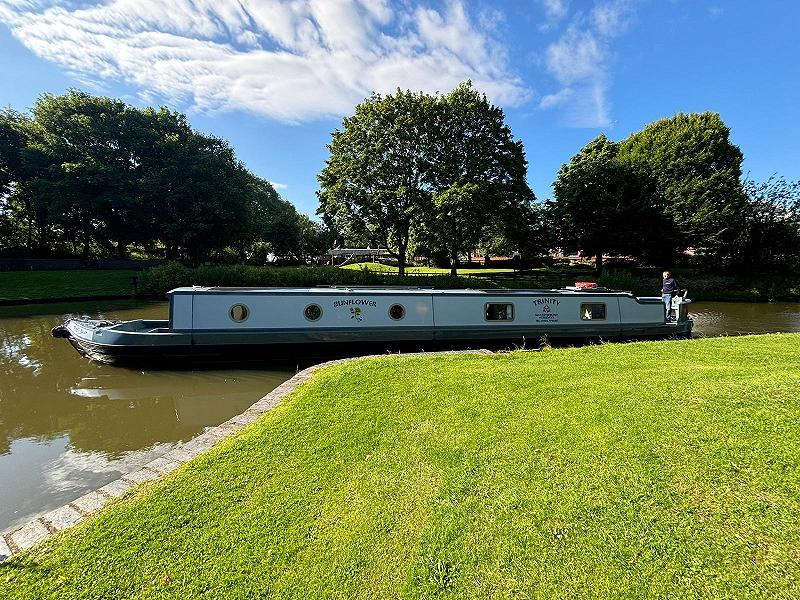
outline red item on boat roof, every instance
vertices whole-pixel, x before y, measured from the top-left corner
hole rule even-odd
[[[580,281],[575,283],[575,287],[581,289],[594,289],[598,287],[596,282],[590,282]]]

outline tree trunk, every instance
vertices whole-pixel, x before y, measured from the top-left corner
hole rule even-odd
[[[602,273],[603,265],[603,257],[602,252],[598,252],[596,255],[595,260],[595,269],[598,276]]]
[[[458,262],[458,256],[456,250],[451,250],[451,267],[450,272],[451,276],[455,277],[457,276]]]
[[[399,245],[398,250],[398,277],[404,277],[405,275],[406,259],[407,245]]]

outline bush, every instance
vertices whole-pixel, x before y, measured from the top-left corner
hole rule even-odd
[[[193,269],[176,262],[172,262],[149,270],[142,274],[140,289],[140,295],[155,298],[162,298],[166,292],[177,287],[197,285],[202,286],[241,287],[309,287],[329,285],[350,285],[354,286],[377,285],[420,286],[450,289],[465,288],[471,286],[468,279],[446,275],[416,276],[408,276],[401,278],[395,275],[377,273],[362,269],[343,269],[336,267],[276,267],[237,265],[213,266],[203,266]]]
[[[649,281],[637,277],[627,270],[605,270],[599,277],[597,282],[600,287],[605,287],[611,289],[625,291],[629,291],[636,295],[645,296],[658,295],[658,290],[653,288]]]

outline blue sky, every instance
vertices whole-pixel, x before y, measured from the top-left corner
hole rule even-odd
[[[275,183],[280,193],[309,215],[316,211],[316,176],[323,164],[330,133],[369,91],[389,92],[398,87],[445,92],[467,77],[506,110],[507,120],[527,150],[530,183],[540,200],[548,197],[559,166],[600,133],[617,140],[659,118],[690,111],[719,111],[745,155],[744,171],[761,180],[776,172],[794,180],[800,176],[800,2],[729,0],[523,0],[503,2],[444,0],[104,0],[0,0],[0,103],[25,111],[41,92],[60,93],[71,87],[122,98],[137,105],[156,104],[187,112],[194,127],[229,139],[249,169]]]

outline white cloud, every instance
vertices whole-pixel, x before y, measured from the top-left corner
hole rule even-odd
[[[632,0],[612,0],[614,1],[596,4],[591,13],[591,17],[594,27],[599,34],[608,37],[615,37],[625,32],[630,26],[634,8]]]
[[[275,182],[273,181],[269,181],[270,185],[276,190],[284,190],[288,188],[288,184]]]
[[[387,0],[98,0],[79,5],[53,0],[0,0],[0,19],[8,24],[14,36],[39,56],[59,64],[83,81],[119,80],[135,86],[142,98],[181,104],[200,111],[245,110],[290,123],[344,115],[372,91],[389,92],[399,87],[429,91],[446,91],[467,78],[499,104],[518,105],[530,96],[526,87],[510,67],[505,48],[485,31],[479,31],[461,0],[452,0],[439,10],[423,6],[391,6]]]
[[[593,32],[574,28],[570,28],[560,39],[549,46],[546,55],[547,68],[563,84],[571,84],[581,80],[590,79],[605,71],[605,51],[601,43]]]
[[[568,0],[539,0],[539,3],[543,6],[547,18],[552,21],[558,21],[562,19],[567,15],[569,8],[569,4]]]
[[[578,12],[574,14],[559,38],[548,46],[545,53],[545,61],[547,69],[562,87],[559,91],[544,96],[539,103],[541,109],[561,107],[564,112],[567,124],[576,127],[605,127],[611,124],[611,107],[607,96],[611,80],[610,68],[611,56],[610,46],[613,39],[622,34],[630,27],[635,6],[634,0],[611,0],[597,3],[589,13]]]
[[[539,103],[539,108],[545,109],[563,105],[573,97],[574,91],[572,88],[566,87],[555,93],[543,96]]]

